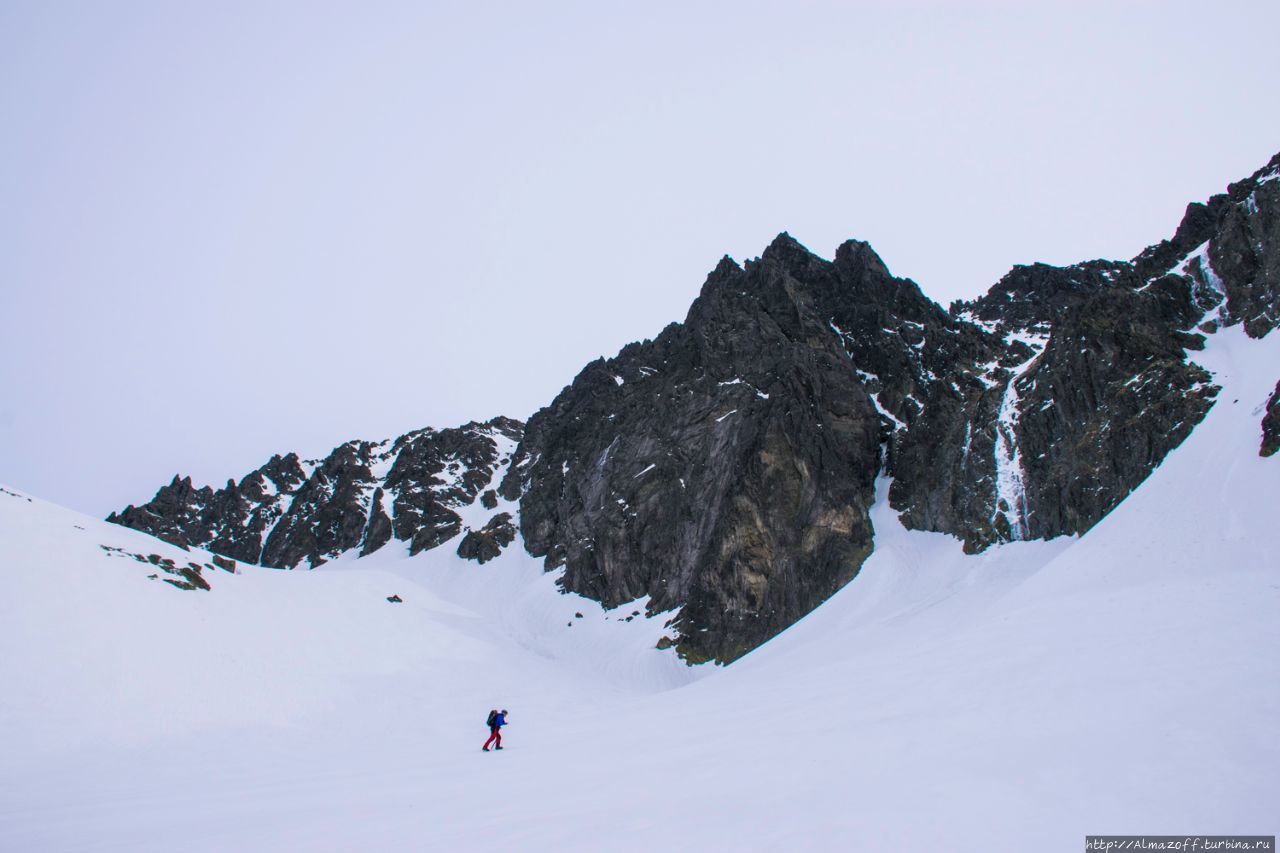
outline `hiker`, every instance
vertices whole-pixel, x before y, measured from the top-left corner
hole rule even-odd
[[[500,712],[495,710],[491,711],[487,720],[490,730],[490,736],[482,748],[482,750],[488,752],[491,743],[495,744],[494,749],[499,750],[503,749],[501,742],[501,736],[500,729],[507,724],[506,721],[507,710],[504,709]]]

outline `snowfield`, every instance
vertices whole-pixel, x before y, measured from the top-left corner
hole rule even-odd
[[[1280,826],[1280,461],[1258,457],[1260,409],[1280,375],[1280,333],[1252,342],[1237,328],[1217,333],[1199,359],[1224,387],[1207,419],[1130,498],[1083,538],[1011,543],[971,557],[947,536],[905,531],[882,498],[875,508],[876,551],[853,582],[802,622],[732,666],[690,668],[653,647],[670,615],[624,620],[644,602],[612,610],[563,594],[518,544],[485,566],[458,560],[451,544],[411,559],[390,546],[364,560],[342,559],[314,571],[204,571],[212,591],[182,591],[149,576],[157,569],[100,547],[203,563],[210,558],[30,498],[11,486],[0,492],[0,847],[7,851],[815,850],[988,851],[1080,849],[1085,834],[1275,834]],[[481,753],[489,708],[511,710],[503,753]]]

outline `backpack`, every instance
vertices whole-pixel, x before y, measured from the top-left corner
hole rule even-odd
[[[488,715],[486,725],[488,728],[492,729],[495,724],[496,719],[498,715],[498,711],[496,709],[490,711]]]

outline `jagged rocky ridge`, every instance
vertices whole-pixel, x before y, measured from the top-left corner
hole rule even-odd
[[[273,457],[267,464],[220,489],[194,487],[190,479],[176,477],[148,503],[113,514],[106,520],[141,530],[182,547],[196,546],[240,560],[276,568],[313,567],[352,549],[368,554],[397,538],[414,554],[465,534],[458,509],[474,504],[501,475],[522,433],[523,424],[507,417],[450,429],[423,429],[383,442],[353,441],[339,446],[326,459],[303,461],[295,454]],[[496,496],[491,489],[483,506],[497,509]],[[502,540],[500,532],[489,536]]]
[[[241,481],[216,492],[177,478],[143,508],[130,507],[110,520],[240,559],[276,566],[312,565],[355,547],[365,554],[396,538],[413,553],[459,539],[458,554],[484,562],[513,541],[517,524],[529,552],[562,571],[561,585],[612,606],[647,597],[650,615],[670,614],[675,647],[688,661],[730,661],[794,623],[854,576],[875,543],[868,514],[877,475],[892,476],[890,500],[908,526],[953,534],[975,551],[1001,541],[1084,532],[1122,500],[1204,418],[1218,389],[1186,356],[1220,325],[1241,323],[1254,338],[1271,332],[1280,316],[1280,154],[1263,169],[1204,204],[1191,204],[1174,236],[1128,260],[1016,267],[980,299],[941,309],[910,280],[895,278],[867,243],[848,241],[826,262],[783,233],[754,261],[721,260],[683,322],[589,365],[525,427],[504,419],[453,430],[423,430],[383,444],[351,442],[315,464],[280,456]],[[1263,454],[1280,444],[1280,406],[1273,397],[1263,423]],[[493,511],[478,529],[463,531],[456,509],[478,503]]]

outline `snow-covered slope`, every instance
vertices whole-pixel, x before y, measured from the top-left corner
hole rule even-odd
[[[157,569],[99,546],[199,564],[210,558],[28,498],[12,488],[0,494],[0,850],[967,850],[1076,849],[1086,833],[1274,833],[1280,791],[1279,538],[1280,462],[1257,457],[1260,413],[1280,370],[1280,334],[1249,341],[1236,327],[1215,334],[1200,359],[1224,388],[1208,417],[1134,494],[1083,538],[1012,543],[969,557],[951,537],[903,530],[878,489],[875,551],[857,579],[810,616],[729,668],[688,668],[654,646],[666,618],[624,620],[643,604],[604,611],[590,601],[562,594],[518,546],[480,567],[441,548],[408,559],[388,548],[364,560],[340,559],[313,572],[204,571],[212,590],[181,590],[147,576]],[[483,715],[493,706],[511,709],[508,750],[483,755]]]

